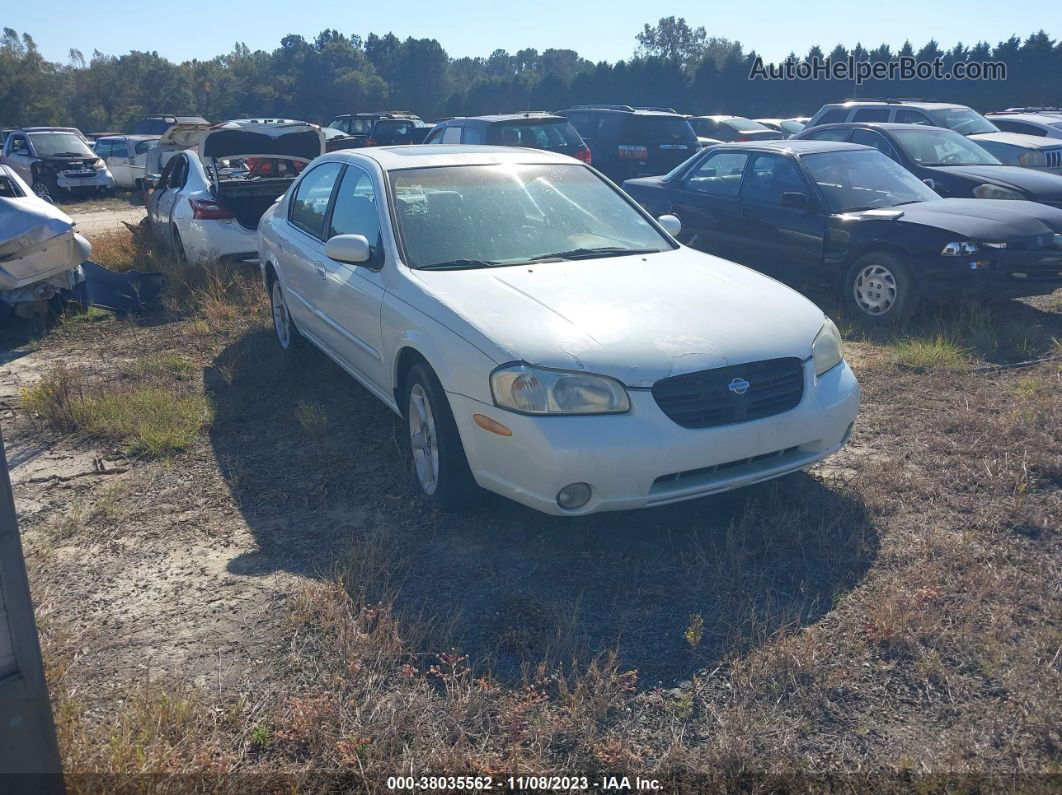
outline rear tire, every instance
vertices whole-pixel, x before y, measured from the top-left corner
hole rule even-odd
[[[843,300],[846,308],[866,325],[881,326],[893,323],[901,323],[909,319],[918,306],[920,299],[917,285],[907,265],[895,254],[885,251],[874,251],[863,255],[853,262],[846,275],[843,286]]]
[[[409,431],[415,483],[428,503],[445,512],[458,512],[470,509],[482,501],[484,494],[471,473],[449,402],[435,374],[427,364],[419,363],[410,370],[404,385],[402,406]]]
[[[274,324],[274,329],[278,345],[284,353],[290,353],[298,346],[301,339],[301,335],[292,320],[286,304],[286,298],[279,280],[274,277],[271,282],[270,289],[271,308]]]

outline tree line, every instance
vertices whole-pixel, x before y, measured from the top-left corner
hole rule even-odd
[[[956,44],[946,51],[933,39],[917,50],[907,41],[895,52],[887,43],[874,48],[836,46],[827,53],[817,46],[800,58],[888,61],[905,54],[927,62],[939,57],[946,67],[958,60],[1005,63],[1007,79],[995,81],[870,81],[860,86],[835,80],[773,81],[749,79],[758,54],[729,39],[709,36],[703,27],[691,27],[683,18],[666,17],[636,33],[637,48],[631,57],[614,62],[590,62],[571,49],[524,49],[512,54],[499,48],[486,57],[450,57],[437,39],[398,38],[392,34],[347,35],[329,28],[310,41],[299,35],[286,35],[272,52],[237,44],[231,52],[206,60],[171,61],[153,52],[135,50],[117,57],[96,51],[89,58],[73,48],[66,64],[45,60],[31,36],[5,27],[0,43],[0,126],[71,125],[86,131],[126,130],[134,120],[151,113],[199,114],[213,120],[251,116],[278,116],[326,122],[337,113],[387,108],[412,110],[426,119],[532,109],[558,109],[577,103],[602,102],[673,107],[685,113],[727,113],[752,117],[810,115],[824,103],[847,97],[929,97],[965,104],[986,112],[1016,105],[1062,105],[1062,47],[1041,30],[1023,39],[1015,36],[997,43]]]

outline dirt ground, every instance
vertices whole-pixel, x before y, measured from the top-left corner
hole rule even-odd
[[[1020,789],[1038,790],[1058,782],[1062,717],[1059,520],[1062,515],[1062,295],[998,306],[975,324],[949,314],[925,320],[915,336],[936,356],[941,327],[963,342],[961,363],[910,364],[903,337],[870,337],[848,328],[848,354],[865,390],[857,431],[847,449],[810,471],[727,495],[646,511],[557,520],[495,497],[471,514],[456,516],[427,511],[413,490],[400,422],[324,356],[309,350],[287,362],[277,357],[263,304],[252,297],[224,312],[203,295],[140,319],[96,316],[63,322],[43,337],[13,341],[0,366],[0,416],[68,769],[151,772],[343,770],[348,786],[382,791],[385,771],[621,772],[734,787],[781,780],[794,771],[852,776],[842,788],[887,788],[917,776],[1023,776]],[[24,395],[59,368],[78,373],[78,389],[128,389],[147,384],[206,399],[210,414],[185,450],[163,458],[133,454],[124,442],[61,429],[27,408]],[[216,718],[165,736],[154,712],[148,739],[126,732],[145,684],[185,695]],[[115,750],[116,736],[138,745],[136,753]]]

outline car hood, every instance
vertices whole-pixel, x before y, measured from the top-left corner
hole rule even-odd
[[[199,141],[199,155],[203,160],[253,156],[278,157],[307,161],[312,160],[325,152],[325,135],[318,126],[300,122],[280,124],[241,124],[230,122],[212,127]]]
[[[461,271],[410,271],[434,305],[454,314],[484,338],[476,341],[499,362],[518,360],[545,367],[585,371],[612,376],[630,387],[648,387],[661,378],[716,367],[780,357],[809,358],[813,340],[825,321],[823,311],[789,287],[742,266],[685,247],[655,254]]]
[[[940,199],[878,210],[872,210],[857,214],[860,219],[867,220],[882,219],[942,229],[966,239],[984,241],[1003,241],[1014,238],[1050,233],[1062,232],[1062,211],[1036,202],[1024,201],[981,199]]]
[[[1004,132],[996,133],[983,133],[970,135],[969,138],[975,141],[992,141],[1027,148],[1040,149],[1058,147],[1062,142],[1058,139],[1054,139],[1018,133]]]
[[[1022,167],[1002,165],[974,165],[972,166],[938,166],[928,167],[933,170],[978,180],[984,182],[1028,192],[1040,199],[1062,199],[1062,177],[1052,174]]]

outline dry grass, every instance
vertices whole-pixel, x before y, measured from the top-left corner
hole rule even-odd
[[[59,431],[82,434],[87,437],[118,442],[130,453],[158,457],[171,456],[188,448],[210,416],[210,406],[202,395],[194,393],[179,394],[166,385],[139,383],[124,385],[91,384],[83,371],[74,371],[61,366],[43,377],[35,386],[23,390],[22,401],[25,408]]]
[[[940,336],[932,339],[902,339],[890,347],[893,360],[897,365],[920,373],[933,372],[958,372],[968,369],[971,364],[968,352],[952,341]]]

